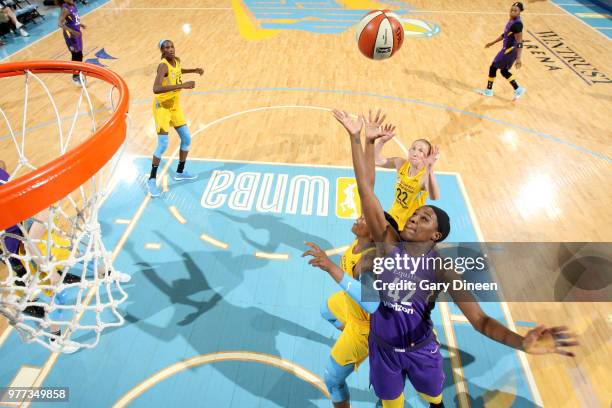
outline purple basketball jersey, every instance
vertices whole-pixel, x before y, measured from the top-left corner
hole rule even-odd
[[[65,26],[71,30],[78,32],[78,35],[75,34],[68,30],[64,29],[63,33],[67,46],[71,52],[81,52],[83,48],[82,39],[80,19],[76,5],[70,5],[66,3],[62,5],[62,8],[68,11],[65,21]]]
[[[429,315],[435,304],[435,292],[422,290],[419,286],[420,281],[435,282],[435,269],[425,267],[428,260],[438,256],[432,249],[427,255],[416,259],[422,261],[419,267],[412,271],[385,270],[379,278],[384,282],[393,282],[397,280],[409,280],[416,283],[416,290],[410,293],[406,290],[393,293],[381,292],[381,305],[371,316],[371,331],[388,344],[398,348],[410,347],[412,343],[418,343],[428,337],[431,333],[433,325]],[[403,256],[404,252],[397,247],[388,257]]]
[[[432,262],[428,264],[427,259],[434,260],[438,254],[431,249],[426,256],[418,258],[422,263],[412,271],[398,270],[384,271],[379,278],[384,282],[390,283],[399,280],[409,280],[416,283],[415,291],[399,291],[388,294],[380,291],[381,303],[377,310],[371,315],[369,343],[370,381],[378,398],[385,400],[392,400],[402,394],[406,376],[417,391],[432,397],[436,397],[441,394],[444,382],[443,359],[439,350],[439,345],[432,334],[433,326],[430,316],[438,292],[420,288],[419,282],[425,281],[436,282],[436,273]],[[402,256],[406,252],[402,249],[397,249],[387,257]],[[413,351],[405,351],[419,344],[423,346]],[[388,346],[383,346],[380,341],[384,342]]]
[[[19,249],[20,241],[17,239],[12,237],[6,236],[4,239],[4,245],[9,253],[17,254]],[[10,175],[4,170],[0,168],[0,188],[2,188],[2,185],[9,180]],[[8,228],[4,231],[7,233],[13,234],[17,236],[22,236],[20,229],[16,225]]]
[[[511,27],[516,23],[521,23],[522,25],[522,21],[520,17],[518,17],[515,19],[509,20],[505,27],[503,34],[503,45],[502,50],[506,50],[509,48],[514,46],[516,42],[514,35],[515,34],[511,32]]]

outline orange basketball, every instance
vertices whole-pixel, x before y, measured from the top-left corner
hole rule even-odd
[[[363,55],[371,59],[378,60],[389,58],[399,50],[404,40],[404,30],[399,20],[399,16],[388,10],[375,10],[365,15],[357,26],[357,40],[359,48]]]

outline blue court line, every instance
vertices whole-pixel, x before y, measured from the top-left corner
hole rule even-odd
[[[429,102],[418,99],[400,97],[383,95],[364,91],[338,90],[330,90],[310,88],[252,88],[250,89],[223,89],[207,91],[198,91],[186,93],[183,96],[229,93],[252,92],[307,92],[330,93],[376,97],[374,98],[393,100],[404,103],[411,103],[415,104],[462,114],[489,121],[506,126],[561,144],[611,163],[612,163],[612,158],[606,155],[575,144],[552,135],[531,129],[515,124],[476,113],[467,111],[442,104]],[[140,104],[143,99],[131,101],[134,104]],[[147,98],[145,103],[151,103],[151,99]]]
[[[604,15],[608,14],[608,15],[612,14],[612,3],[608,0],[591,0],[587,1],[577,0],[552,0],[554,4],[560,7],[568,13],[573,15],[589,26],[611,39],[612,37],[612,32],[607,28],[612,19],[604,17],[600,18],[594,18],[582,17],[576,13],[592,13]]]
[[[11,33],[3,37],[7,42],[6,45],[0,47],[0,61],[7,59],[16,53],[42,39],[43,37],[60,30],[57,24],[59,16],[59,7],[50,13],[44,14],[45,20],[36,24],[29,24],[26,28],[31,36],[27,37],[14,37]],[[90,0],[89,5],[78,5],[79,13],[81,18],[109,2],[111,0]]]
[[[398,101],[404,103],[411,103],[415,104],[462,114],[489,121],[516,129],[535,136],[558,143],[565,145],[575,150],[585,153],[603,160],[612,164],[612,158],[606,155],[575,144],[559,137],[555,136],[491,117],[442,104],[429,102],[423,100],[383,95],[364,91],[336,90],[329,90],[310,88],[248,88],[246,89],[220,89],[208,91],[201,91],[187,92],[183,93],[184,98],[195,95],[205,95],[229,93],[254,92],[307,92],[332,93],[365,96]],[[132,99],[131,105],[141,105],[152,103],[152,98]],[[28,130],[36,129],[56,123],[55,121],[48,121],[27,129]],[[7,134],[0,136],[1,141],[11,136]],[[62,120],[73,116],[65,116]]]

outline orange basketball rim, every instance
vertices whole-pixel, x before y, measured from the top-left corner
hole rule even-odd
[[[112,116],[86,140],[61,156],[26,174],[3,185],[0,189],[0,231],[5,229],[34,215],[66,196],[83,184],[100,170],[113,156],[125,140],[127,128],[126,119],[129,102],[129,91],[126,83],[119,75],[107,69],[86,63],[65,61],[21,61],[0,64],[0,78],[23,75],[27,72],[34,73],[56,73],[77,74],[81,72],[86,76],[97,78],[114,86],[119,92],[119,98]]]

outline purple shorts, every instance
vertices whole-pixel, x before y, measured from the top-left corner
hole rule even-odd
[[[434,397],[442,393],[445,377],[443,367],[443,360],[439,348],[439,344],[435,340],[418,350],[410,352],[397,352],[386,349],[378,345],[370,336],[369,344],[370,381],[377,397],[383,400],[394,400],[403,392],[406,376],[418,392]]]
[[[75,36],[71,34],[67,34],[64,30],[64,37],[66,44],[68,48],[71,52],[80,52],[83,50],[82,33],[81,36]]]
[[[518,53],[516,49],[512,49],[512,51],[507,54],[504,53],[504,50],[502,50],[497,54],[492,63],[493,67],[503,70],[509,70],[513,65],[516,60]]]

